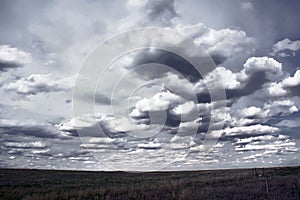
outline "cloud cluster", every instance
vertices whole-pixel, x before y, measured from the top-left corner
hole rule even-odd
[[[195,6],[199,15],[186,17],[189,13],[177,6],[189,3],[171,0],[140,1],[129,0],[117,2],[91,2],[87,4],[80,1],[68,2],[50,2],[42,6],[37,3],[34,17],[23,12],[17,21],[11,20],[12,25],[4,24],[4,30],[16,34],[9,27],[23,27],[22,38],[30,44],[19,42],[18,49],[7,45],[0,46],[0,71],[7,71],[0,76],[7,75],[11,80],[1,81],[1,94],[4,100],[0,113],[1,151],[0,166],[17,167],[21,166],[69,169],[100,169],[105,169],[105,164],[119,170],[152,170],[156,165],[159,169],[173,162],[172,169],[184,169],[215,168],[239,166],[274,165],[293,160],[297,155],[299,145],[290,132],[298,128],[297,124],[299,120],[292,117],[300,112],[300,70],[295,70],[290,74],[282,60],[265,56],[270,46],[269,39],[262,41],[260,37],[270,37],[267,33],[261,34],[261,23],[246,28],[230,21],[230,26],[216,23],[210,27],[198,21],[203,12],[207,3],[198,11],[199,6]],[[120,32],[142,26],[153,26],[176,31],[190,37],[196,45],[204,48],[217,66],[214,70],[200,75],[185,59],[171,52],[151,48],[145,50],[130,52],[115,62],[107,69],[108,75],[100,84],[97,91],[85,89],[79,99],[83,108],[95,100],[95,113],[84,113],[80,116],[71,117],[70,98],[69,94],[75,80],[74,72],[87,54],[96,44]],[[287,38],[274,44],[270,55],[278,57],[295,56],[299,48],[299,41],[292,41]],[[257,14],[257,3],[243,2],[235,9],[242,9],[233,22],[240,21],[240,13],[247,16],[243,22],[252,23],[251,13]],[[207,64],[202,56],[192,51],[179,40],[170,37],[165,39],[176,46],[181,48],[203,67]],[[40,105],[53,105],[45,110],[50,114],[39,121],[17,119],[25,116],[39,118],[38,113],[43,112]],[[210,92],[218,91],[224,87],[227,99],[210,99]],[[145,36],[140,38],[129,38],[117,44],[124,47],[134,41],[145,44]],[[10,94],[16,95],[18,100],[28,97],[28,101],[10,101]],[[206,149],[205,143],[213,143],[215,138],[219,138],[219,142]],[[27,4],[21,3],[13,9],[30,8]],[[155,44],[163,38],[155,37],[148,40]],[[259,27],[259,38],[255,34],[255,27]],[[59,114],[70,108],[69,114]],[[24,52],[19,49],[29,49],[33,52]],[[212,135],[207,139],[208,128]],[[214,14],[223,17],[224,12]],[[219,130],[219,125],[224,123],[223,129]],[[229,5],[221,3],[225,9]],[[62,74],[56,75],[58,69]],[[13,74],[11,69],[17,69]],[[20,104],[18,110],[15,104]],[[136,89],[133,93],[130,88]],[[10,37],[20,38],[15,35]]]
[[[198,94],[203,95],[207,95],[209,91],[206,86],[207,82],[208,83],[213,86],[214,89],[218,89],[224,87],[226,90],[227,99],[231,99],[238,98],[249,95],[262,88],[263,88],[266,83],[271,83],[275,81],[279,80],[283,77],[282,64],[272,58],[266,57],[249,57],[243,65],[243,69],[239,72],[233,72],[221,66],[212,71],[206,76],[197,83],[195,84],[194,89]]]
[[[290,76],[283,72],[283,67],[281,63],[272,58],[264,57],[252,57],[245,61],[242,71],[234,72],[223,67],[218,67],[198,81],[179,84],[174,83],[181,80],[179,76],[170,73],[157,79],[151,80],[157,83],[164,83],[164,87],[149,97],[136,96],[134,105],[128,114],[129,119],[107,114],[91,115],[92,120],[88,120],[87,116],[81,118],[77,123],[75,119],[61,125],[62,130],[73,132],[76,128],[85,132],[98,130],[98,125],[104,130],[104,134],[98,135],[101,139],[91,139],[87,141],[85,146],[96,152],[105,149],[109,149],[111,154],[118,154],[118,158],[123,157],[139,160],[136,156],[143,152],[145,156],[149,150],[156,153],[164,152],[169,153],[175,151],[187,152],[192,158],[205,159],[197,154],[205,152],[204,142],[206,132],[210,123],[214,125],[225,120],[225,126],[223,130],[212,130],[212,135],[217,137],[221,136],[220,141],[226,142],[232,145],[235,153],[242,152],[257,151],[263,153],[254,157],[257,159],[279,154],[284,155],[297,151],[296,143],[287,136],[283,135],[278,127],[268,123],[271,119],[290,115],[299,111],[299,102],[297,98],[289,99],[284,95],[276,96],[262,95],[272,84],[284,82],[286,86],[293,86],[298,84],[297,74]],[[221,85],[225,87],[228,96],[227,115],[219,115],[219,121],[210,122],[212,113],[218,113],[218,102],[197,102],[189,100],[189,93],[182,93],[180,88],[185,87],[192,88],[193,92],[201,96],[208,93],[206,85],[208,81],[216,91]],[[209,153],[215,162],[219,162],[216,158],[217,150]],[[136,132],[144,132],[144,137],[132,139],[132,136],[137,136]],[[129,152],[117,153],[118,149],[123,149]],[[154,131],[158,131],[154,138],[150,133]],[[254,104],[250,98],[255,98],[258,103]],[[163,120],[156,123],[160,116]],[[172,84],[172,91],[167,89]],[[244,101],[249,97],[250,101]],[[91,134],[89,136],[96,136]]]

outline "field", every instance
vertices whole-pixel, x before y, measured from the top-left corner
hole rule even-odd
[[[287,167],[285,168],[245,169],[221,170],[177,172],[162,172],[140,173],[114,172],[63,171],[47,170],[4,169],[0,169],[0,199],[28,199],[32,200],[39,199],[154,199],[255,199],[300,199],[300,167]]]

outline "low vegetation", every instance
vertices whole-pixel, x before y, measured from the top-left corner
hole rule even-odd
[[[30,200],[41,199],[149,199],[153,200],[158,199],[281,199],[300,199],[300,167],[287,167],[285,168],[249,169],[215,170],[207,171],[189,171],[167,172],[137,173],[115,172],[98,172],[76,171],[36,170],[14,169],[0,169],[0,199],[26,199]]]

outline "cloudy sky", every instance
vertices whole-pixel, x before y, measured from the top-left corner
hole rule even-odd
[[[72,1],[0,0],[0,139],[1,145],[0,168],[31,168],[97,170],[179,170],[250,167],[287,166],[300,164],[300,27],[300,3],[296,0],[291,0],[288,4],[280,0],[232,0],[228,1],[180,0]],[[112,59],[107,66],[105,61],[110,55]]]

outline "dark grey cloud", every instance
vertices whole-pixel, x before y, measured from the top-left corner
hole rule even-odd
[[[129,66],[125,66],[129,69],[133,69],[133,71],[137,73],[141,78],[148,80],[164,77],[167,73],[176,71],[177,72],[188,80],[191,81],[196,81],[202,78],[198,71],[195,68],[195,67],[184,58],[171,52],[159,49],[151,50],[146,49],[139,52],[134,52],[134,62]],[[164,65],[169,67],[164,68],[160,65],[150,65],[151,63],[155,63]],[[201,56],[198,60],[201,64]],[[146,66],[140,66],[144,64]]]
[[[67,104],[71,103],[73,101],[69,99],[66,99],[65,102]]]
[[[103,105],[111,105],[113,102],[115,106],[116,105],[119,103],[117,100],[116,100],[112,102],[112,97],[106,95],[102,93],[100,92],[102,91],[96,91],[94,95],[92,92],[84,92],[77,98],[84,100],[82,101],[95,102],[96,104]]]
[[[300,96],[300,84],[298,85],[293,86],[289,86],[283,87],[288,90],[290,95],[293,96]]]
[[[4,72],[8,70],[8,69],[12,69],[17,68],[23,66],[18,63],[14,63],[0,62],[0,71]]]
[[[103,104],[108,105],[110,105],[112,103],[111,98],[106,96],[106,95],[98,93],[96,93],[95,96],[95,103]]]
[[[215,53],[210,53],[210,56],[216,65],[220,65],[226,61],[227,59],[228,58],[224,55]]]

